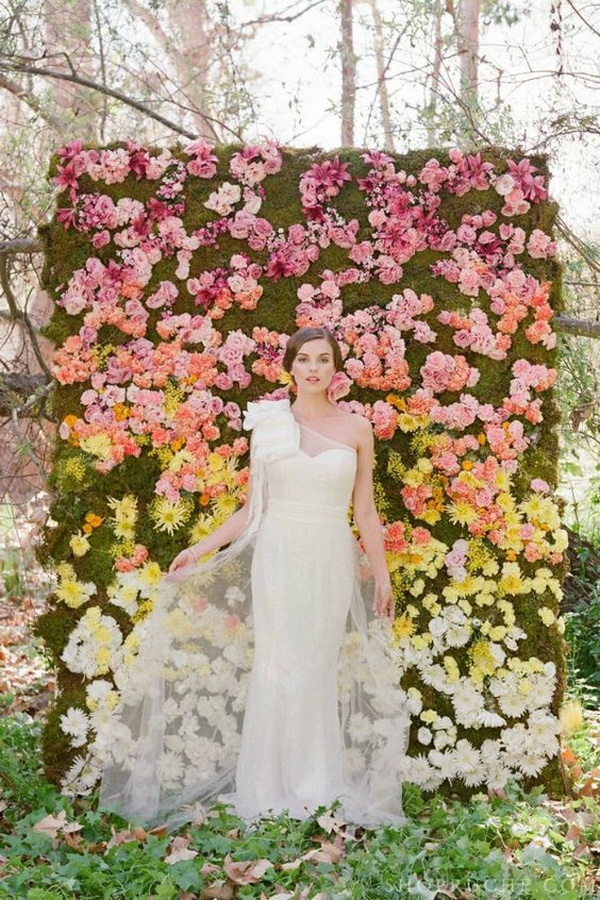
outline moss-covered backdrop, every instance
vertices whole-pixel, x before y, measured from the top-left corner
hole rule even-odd
[[[350,390],[339,402],[370,417],[377,437],[376,490],[397,597],[396,651],[415,714],[407,778],[428,787],[467,791],[485,784],[498,788],[513,775],[559,787],[556,714],[562,691],[562,625],[556,617],[566,542],[553,496],[557,467],[553,313],[561,309],[560,281],[551,238],[555,207],[548,201],[546,161],[495,148],[478,155],[421,151],[397,157],[344,149],[334,153],[282,149],[273,144],[212,148],[200,141],[168,152],[129,143],[102,149],[69,144],[52,161],[51,174],[60,189],[54,222],[46,229],[46,284],[57,306],[45,333],[56,343],[54,411],[60,426],[49,482],[53,518],[39,555],[57,568],[57,586],[38,625],[59,670],[60,694],[44,734],[47,769],[71,791],[88,792],[96,781],[94,728],[116,703],[110,672],[135,652],[135,626],[152,604],[152,588],[177,552],[223,520],[244,497],[247,444],[239,414],[249,400],[281,391],[280,362],[286,337],[300,325],[328,323],[345,346]]]

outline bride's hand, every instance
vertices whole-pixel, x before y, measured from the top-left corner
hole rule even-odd
[[[374,613],[377,618],[386,618],[391,621],[394,617],[395,613],[395,601],[393,595],[391,583],[389,579],[380,581],[376,581],[375,585],[374,606]]]
[[[174,558],[169,568],[169,573],[172,573],[182,568],[191,566],[197,564],[197,557],[192,548],[185,548]]]

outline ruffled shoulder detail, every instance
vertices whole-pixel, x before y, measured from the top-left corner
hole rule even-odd
[[[300,445],[300,428],[291,411],[289,399],[281,400],[266,400],[249,402],[245,411],[243,425],[244,429],[253,431],[251,448],[253,461],[268,461],[284,457],[297,451]]]

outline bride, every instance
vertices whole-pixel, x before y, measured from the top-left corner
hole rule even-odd
[[[295,384],[295,403],[285,399],[248,403],[244,427],[252,431],[247,503],[214,532],[176,556],[162,582],[154,610],[135,630],[139,651],[134,662],[114,673],[122,697],[106,728],[100,805],[150,824],[166,820],[173,826],[193,816],[193,803],[225,802],[246,819],[285,812],[302,819],[338,801],[343,815],[361,825],[402,822],[400,771],[405,771],[408,724],[407,703],[390,650],[394,604],[381,527],[373,497],[374,440],[371,425],[365,417],[343,411],[328,399],[329,382],[342,367],[341,351],[331,332],[323,328],[302,328],[289,338],[282,364]],[[348,522],[349,503],[366,555],[366,566]]]

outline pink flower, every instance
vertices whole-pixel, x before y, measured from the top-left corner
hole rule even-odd
[[[351,388],[353,382],[344,372],[338,371],[333,376],[327,390],[327,396],[331,402],[335,402],[348,394]]]
[[[556,243],[551,240],[551,238],[539,229],[534,229],[531,233],[527,243],[527,251],[532,258],[546,258],[555,254],[556,250]]]

